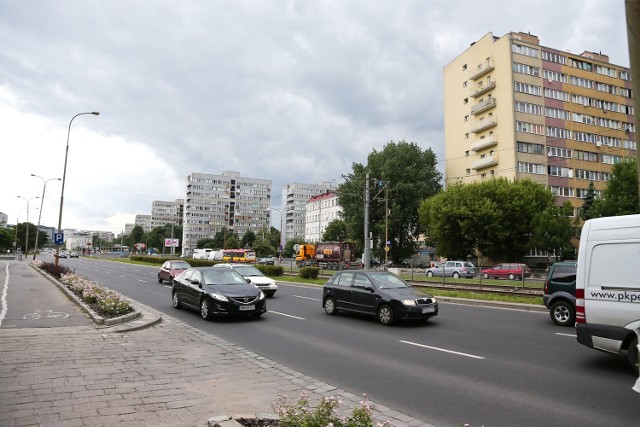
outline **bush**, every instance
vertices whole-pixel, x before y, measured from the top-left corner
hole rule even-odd
[[[270,265],[259,265],[257,264],[256,266],[261,272],[267,276],[282,276],[283,274],[283,268],[282,266]]]
[[[38,259],[31,262],[37,267],[43,270],[47,271],[47,273],[59,279],[62,275],[72,273],[72,270],[65,266],[59,264],[56,270],[55,264],[51,262],[44,262]]]
[[[320,269],[316,267],[301,267],[299,271],[299,277],[306,279],[317,279],[319,274]]]
[[[353,408],[351,416],[347,417],[341,417],[338,412],[337,408],[341,402],[338,397],[324,397],[320,403],[315,409],[310,407],[308,396],[303,392],[295,403],[288,402],[286,396],[278,396],[278,400],[274,408],[280,419],[279,425],[285,427],[325,427],[329,426],[336,427],[392,427],[388,421],[380,422],[376,422],[372,417],[373,405],[370,403],[365,394],[359,406]]]

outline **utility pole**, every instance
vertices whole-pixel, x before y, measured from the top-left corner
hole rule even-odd
[[[370,176],[368,171],[366,174],[365,192],[364,197],[365,201],[364,212],[364,248],[363,259],[364,269],[367,270],[369,269],[370,261],[370,249],[369,226],[369,210],[370,206],[369,181]]]

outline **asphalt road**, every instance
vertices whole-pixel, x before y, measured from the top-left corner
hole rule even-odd
[[[440,426],[461,425],[481,426],[599,425],[636,426],[640,417],[640,396],[631,390],[636,378],[623,358],[594,351],[576,343],[574,329],[556,327],[545,313],[441,303],[440,315],[429,322],[384,327],[371,318],[344,314],[328,317],[321,308],[321,288],[280,284],[275,297],[268,300],[268,312],[259,320],[203,321],[197,312],[171,308],[170,286],[157,284],[157,268],[124,264],[86,258],[60,261],[81,274],[144,304],[292,368],[346,390],[367,393],[372,400]]]

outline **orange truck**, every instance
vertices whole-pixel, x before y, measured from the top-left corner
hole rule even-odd
[[[296,254],[296,265],[299,267],[317,267],[334,270],[360,268],[360,263],[355,260],[355,253],[353,244],[341,242],[322,242],[315,244],[303,244],[297,245]]]

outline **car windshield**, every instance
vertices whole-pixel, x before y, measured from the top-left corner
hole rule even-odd
[[[171,268],[176,269],[186,269],[190,268],[190,265],[188,263],[184,262],[175,262],[171,264]]]
[[[464,262],[463,265],[466,267],[470,268],[474,268],[474,265],[472,263],[468,262]]]
[[[241,274],[242,276],[247,277],[264,276],[264,275],[260,270],[255,267],[247,265],[248,266],[244,266],[234,267],[234,271],[235,270]]]
[[[210,285],[239,285],[243,284],[246,285],[247,283],[243,277],[237,273],[232,270],[228,269],[212,269],[210,270],[204,270],[203,275],[205,284]]]
[[[379,288],[384,289],[388,289],[407,288],[408,286],[404,281],[395,275],[390,273],[382,273],[378,274],[375,274],[371,276],[374,281]]]

